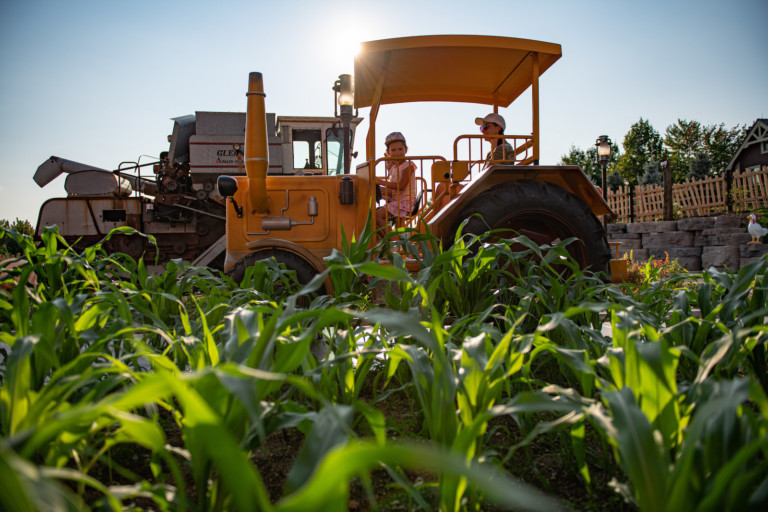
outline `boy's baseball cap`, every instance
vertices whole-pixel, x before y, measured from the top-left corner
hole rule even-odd
[[[405,139],[402,133],[400,132],[393,132],[386,136],[385,140],[385,144],[388,148],[391,143],[395,142],[400,141],[404,144],[406,143]]]
[[[504,131],[506,127],[504,118],[500,115],[495,113],[491,113],[482,118],[476,118],[475,121],[476,125],[481,126],[487,123],[493,123],[499,125]]]

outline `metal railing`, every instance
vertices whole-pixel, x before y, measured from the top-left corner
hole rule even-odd
[[[470,168],[470,176],[473,171],[479,172],[490,164],[523,165],[528,165],[534,162],[533,151],[533,137],[529,135],[492,135],[474,134],[470,135],[461,135],[455,139],[453,147],[453,161],[468,161]],[[487,157],[492,155],[491,146],[485,138],[502,139],[512,147],[512,154],[503,154],[503,158],[498,160]]]
[[[490,145],[483,134],[467,134],[456,137],[453,146],[453,162],[465,163],[468,170],[465,176],[453,183],[459,189],[478,175],[488,166],[493,164],[512,165],[528,165],[533,163],[533,137],[529,135],[508,135],[488,136],[495,139],[503,139],[513,148],[509,154],[503,154],[501,159],[494,159],[490,151]],[[438,185],[432,178],[432,165],[436,162],[447,162],[446,158],[436,155],[407,155],[403,158],[382,157],[374,161],[374,173],[377,178],[385,177],[385,162],[407,160],[415,163],[417,167],[415,174],[418,208],[408,216],[396,218],[394,224],[398,227],[410,227],[417,228],[421,218],[428,220],[438,212],[433,205],[448,193],[448,186],[443,187],[442,197],[436,190]],[[377,206],[387,208],[390,202],[384,196]]]
[[[417,227],[420,218],[431,205],[434,191],[430,181],[425,177],[430,176],[432,164],[437,161],[446,161],[444,157],[435,155],[424,155],[411,156],[409,155],[403,158],[384,157],[377,159],[374,163],[374,173],[377,178],[382,178],[386,177],[386,173],[385,166],[387,161],[410,161],[417,165],[414,175],[416,185],[415,190],[415,195],[418,201],[415,210],[412,209],[406,217],[396,217],[394,221],[396,227]],[[390,201],[382,188],[382,200],[378,202],[378,207],[388,208]]]

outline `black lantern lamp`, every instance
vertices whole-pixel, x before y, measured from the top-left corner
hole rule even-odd
[[[612,143],[610,139],[607,135],[601,135],[596,141],[595,145],[596,147],[599,160],[602,166],[602,184],[601,186],[603,197],[606,198],[606,172],[607,164],[610,159],[611,153],[611,147]]]
[[[335,116],[341,119],[343,134],[344,166],[344,173],[349,175],[351,166],[350,143],[350,125],[353,115],[354,93],[353,80],[351,75],[347,74],[342,74],[334,84],[333,88],[334,92],[334,110]],[[338,110],[335,108],[338,104]]]

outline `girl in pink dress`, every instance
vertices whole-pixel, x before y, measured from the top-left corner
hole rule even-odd
[[[386,225],[388,217],[406,217],[410,216],[416,202],[416,182],[415,177],[416,165],[410,160],[391,160],[386,162],[386,178],[376,178],[377,185],[383,188],[383,195],[387,198],[386,208],[377,208],[377,229]],[[399,132],[393,132],[386,137],[385,144],[387,148],[385,156],[395,158],[403,158],[407,152],[407,147],[404,136]]]

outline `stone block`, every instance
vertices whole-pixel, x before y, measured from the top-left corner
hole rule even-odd
[[[670,248],[666,249],[656,248],[647,249],[650,258],[664,260],[668,255],[670,260],[676,260],[684,269],[691,271],[697,271],[702,269],[702,260],[701,258],[702,248],[690,247],[684,248]]]
[[[768,244],[748,244],[744,243],[746,244],[740,245],[740,254],[742,258],[760,258],[766,254],[768,254]]]
[[[696,233],[694,239],[693,246],[698,247],[719,246],[724,244],[720,242],[719,237],[721,235],[704,235],[700,233]]]
[[[656,222],[641,222],[635,223],[627,224],[627,233],[637,233],[641,234],[646,233],[651,233],[656,231],[655,226]]]
[[[713,266],[719,270],[729,269],[733,271],[738,270],[740,263],[739,246],[711,246],[703,248],[701,260],[702,260],[702,266],[705,270]]]
[[[614,242],[621,242],[620,248],[638,249],[642,248],[641,240],[639,237],[634,239],[614,239],[609,241]]]
[[[627,223],[609,223],[606,230],[609,235],[620,233],[626,233]]]
[[[741,257],[740,260],[740,268],[752,263],[760,261],[764,258],[761,257]]]
[[[648,250],[650,255],[659,258],[665,258],[667,253],[671,259],[684,258],[701,258],[702,252],[702,247],[685,247],[683,248],[649,248]]]
[[[655,232],[673,232],[679,230],[677,221],[660,221],[655,223],[656,228]]]
[[[706,229],[701,231],[701,235],[705,236],[716,235],[726,235],[736,233],[746,233],[746,229],[742,229],[738,227],[737,228],[729,227],[724,228],[712,228]]]
[[[623,241],[627,239],[641,239],[642,235],[638,233],[612,233],[614,234],[609,234],[608,238],[619,241]]]
[[[728,235],[724,235],[720,238],[724,241],[724,245],[737,245],[746,244],[750,241],[752,237],[747,233],[733,233]]]
[[[687,218],[678,220],[678,230],[683,231],[704,231],[702,230],[713,228],[715,224],[715,218],[711,217],[698,217],[696,218]]]
[[[649,258],[648,249],[631,249],[632,255],[632,260],[636,262],[647,261]]]
[[[710,246],[733,245],[739,245],[748,242],[749,235],[740,228],[710,228],[696,234],[694,240],[694,246]]]
[[[642,235],[642,246],[645,248],[680,248],[692,246],[694,241],[694,233],[689,231],[673,231],[669,232],[651,233]]]
[[[679,264],[685,269],[689,271],[702,271],[702,261],[701,257],[682,257],[677,259]]]
[[[741,215],[737,215],[719,216],[715,218],[715,228],[733,228],[744,227],[747,223],[746,219],[746,215]]]
[[[648,233],[669,232],[677,230],[677,221],[661,221],[657,222],[647,222],[627,224],[627,233],[638,233],[643,234]]]

